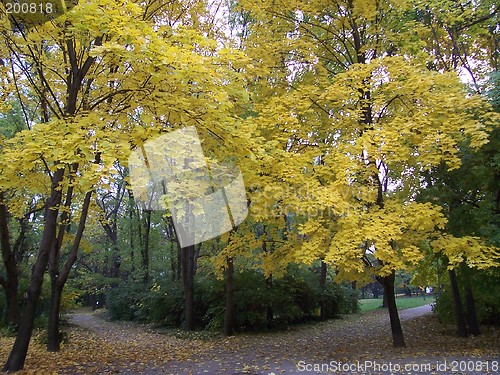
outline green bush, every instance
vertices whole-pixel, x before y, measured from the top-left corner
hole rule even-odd
[[[184,305],[183,290],[180,282],[175,283],[168,281],[170,282],[155,283],[151,289],[149,294],[142,302],[141,315],[141,319],[171,327],[177,327],[182,325]]]
[[[480,271],[474,270],[471,278],[477,317],[480,324],[487,324],[500,325],[500,301],[497,296],[500,295],[500,270],[496,269],[488,271]],[[454,302],[449,285],[442,292],[436,303],[435,311],[438,315],[440,322],[455,323]],[[464,312],[467,313],[464,290],[461,288],[461,298]],[[459,277],[459,286],[462,286],[461,280]]]
[[[107,296],[107,305],[111,320],[139,320],[146,317],[141,314],[142,303],[143,299],[147,296],[148,290],[144,284],[138,283],[126,283],[126,282],[118,286],[109,290]]]
[[[234,274],[234,317],[235,329],[239,331],[284,328],[291,324],[302,322],[319,318],[319,307],[323,306],[325,318],[332,318],[339,315],[357,311],[357,293],[347,286],[328,281],[323,291],[319,286],[319,275],[304,267],[293,267],[280,279],[266,280],[263,274],[257,270],[244,270]],[[107,303],[111,319],[135,320],[155,323],[167,326],[178,327],[182,326],[184,319],[183,313],[184,309],[183,287],[181,281],[164,280],[158,280],[147,286],[142,283],[122,283],[108,292]],[[195,324],[199,329],[221,330],[224,322],[225,302],[225,285],[223,280],[218,280],[212,275],[206,275],[195,278]]]
[[[294,267],[284,277],[267,282],[262,273],[255,270],[245,270],[235,273],[234,280],[235,327],[238,331],[253,330],[260,330],[274,328],[282,328],[294,323],[302,322],[317,318],[319,306],[322,300],[325,311],[325,318],[333,318],[339,315],[354,312],[358,310],[357,292],[345,286],[328,282],[323,292],[319,286],[318,275],[309,269]],[[207,278],[203,282],[200,291],[207,306],[207,312],[204,318],[205,326],[215,329],[219,329],[223,326],[225,302],[224,285],[222,281]],[[272,319],[269,319],[270,312],[272,312]]]

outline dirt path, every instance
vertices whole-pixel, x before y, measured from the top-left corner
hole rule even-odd
[[[468,340],[454,338],[437,325],[436,319],[430,315],[431,309],[429,305],[399,311],[406,337],[408,349],[394,349],[391,344],[389,319],[386,311],[376,311],[366,314],[353,315],[343,319],[295,327],[287,331],[255,334],[242,334],[229,338],[220,337],[203,341],[183,340],[147,329],[143,326],[121,322],[108,322],[92,314],[74,314],[69,316],[69,322],[92,332],[106,343],[116,348],[116,360],[111,367],[104,364],[98,373],[142,373],[151,375],[162,374],[217,374],[224,375],[247,374],[323,374],[332,373],[402,374],[406,373],[421,374],[446,374],[452,371],[439,372],[439,366],[443,367],[445,359],[462,361],[472,357],[468,354],[473,350],[476,361],[492,361],[499,358],[498,332],[494,330],[485,334],[482,339]],[[479,371],[472,374],[494,373],[484,364]],[[415,367],[409,372],[403,371],[405,366],[419,366],[430,364],[432,368]],[[141,352],[139,361],[133,359]]]

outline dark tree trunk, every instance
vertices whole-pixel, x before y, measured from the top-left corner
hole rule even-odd
[[[224,272],[225,280],[225,289],[226,295],[225,308],[224,323],[223,332],[225,336],[230,336],[234,334],[234,268],[233,259],[227,256],[227,266]]]
[[[194,257],[195,249],[194,245],[183,247],[181,245],[179,233],[174,229],[176,242],[178,249],[178,259],[179,274],[182,278],[184,297],[184,308],[185,322],[184,329],[187,331],[192,331],[195,329],[194,304]],[[175,228],[172,217],[170,217],[169,220],[171,228]]]
[[[465,263],[461,263],[461,270],[463,275],[464,283],[465,295],[465,299],[467,311],[467,319],[469,331],[470,335],[476,336],[480,335],[480,331],[475,304],[472,287],[472,283],[470,269]]]
[[[111,277],[115,278],[119,278],[121,273],[120,269],[121,265],[121,257],[119,254],[119,249],[117,244],[113,246],[113,253],[111,259],[112,264],[111,265]]]
[[[47,266],[49,253],[55,235],[58,213],[58,207],[62,199],[62,195],[59,184],[62,180],[64,173],[64,169],[57,169],[53,176],[52,181],[51,194],[47,202],[45,213],[45,223],[38,255],[32,271],[31,278],[28,290],[25,294],[23,310],[15,342],[12,348],[8,359],[3,368],[3,371],[18,371],[23,369],[31,337],[37,306],[42,289],[43,277]]]
[[[0,243],[3,263],[5,268],[6,278],[0,277],[0,284],[4,287],[6,302],[6,321],[13,326],[17,326],[19,319],[19,310],[17,294],[18,292],[18,271],[15,252],[16,248],[12,249],[10,242],[10,234],[8,226],[8,210],[4,203],[4,196],[3,192],[0,192]],[[24,236],[24,231],[22,226],[20,236],[16,242],[22,241],[22,237]]]
[[[273,322],[274,318],[274,313],[272,303],[269,303],[266,308],[266,318],[268,326],[271,326]],[[266,280],[266,285],[268,290],[272,289],[273,285],[273,278],[271,273],[268,278]]]
[[[62,289],[57,284],[52,283],[51,288],[50,307],[48,323],[47,338],[47,350],[50,352],[56,352],[60,350],[60,335],[59,322],[60,310],[62,294]]]
[[[472,286],[468,285],[465,290],[466,305],[467,309],[467,314],[469,333],[474,336],[480,335],[480,330],[476,310],[475,303],[473,295]]]
[[[47,336],[47,350],[53,352],[60,351],[60,340],[61,336],[59,328],[59,322],[62,294],[66,282],[71,269],[76,261],[78,250],[83,234],[88,213],[88,210],[93,192],[91,191],[86,193],[82,207],[82,210],[77,231],[74,238],[70,252],[62,270],[59,273],[59,262],[54,262],[53,266],[57,263],[57,270],[53,270],[51,274],[51,289],[50,306]]]
[[[47,332],[47,350],[52,352],[59,351],[60,348],[59,343],[60,339],[59,326],[59,315],[62,290],[59,290],[58,282],[59,272],[59,264],[61,248],[65,234],[70,231],[70,220],[69,213],[73,197],[73,187],[71,184],[67,190],[64,205],[65,210],[62,211],[59,219],[58,232],[54,234],[54,238],[49,255],[48,270],[51,281],[51,289],[49,313]],[[74,164],[71,168],[75,168]]]
[[[460,337],[467,337],[468,335],[467,331],[465,315],[463,310],[457,278],[455,270],[451,269],[449,272],[450,284],[454,302],[454,308],[456,320],[457,330],[457,335]]]
[[[185,303],[185,331],[192,331],[195,329],[194,308],[194,245],[193,245],[182,248],[182,272],[184,293]]]
[[[320,273],[319,284],[321,290],[320,309],[320,319],[325,321],[326,317],[326,312],[325,289],[327,273],[327,264],[323,261],[321,261]]]
[[[395,272],[393,271],[390,275],[382,277],[377,277],[377,280],[381,283],[384,288],[384,296],[386,299],[389,313],[393,343],[393,347],[406,347],[406,346],[397,308],[394,290]]]
[[[145,210],[145,220],[144,224],[145,228],[143,246],[141,253],[142,257],[142,268],[144,273],[144,277],[143,279],[146,284],[149,280],[149,250],[150,240],[151,218],[151,210]]]

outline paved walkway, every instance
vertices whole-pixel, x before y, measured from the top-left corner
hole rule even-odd
[[[143,325],[109,322],[90,314],[75,314],[70,316],[70,322],[94,332],[110,343],[120,343],[120,361],[111,365],[102,364],[101,373],[126,373],[155,375],[164,374],[186,375],[203,374],[225,375],[248,374],[270,375],[287,374],[449,374],[493,374],[494,360],[498,360],[498,342],[490,354],[474,357],[474,363],[470,362],[471,355],[440,355],[445,352],[432,349],[443,346],[432,341],[444,339],[429,331],[437,324],[431,314],[431,306],[427,305],[399,311],[408,348],[402,349],[392,348],[388,311],[382,310],[349,316],[342,319],[294,327],[286,331],[254,334],[241,334],[229,338],[219,337],[211,340],[202,348],[189,340],[178,340],[172,337],[145,330]],[[145,350],[157,356],[156,360],[148,356],[126,363],[125,359],[130,351],[140,352]],[[459,366],[468,363],[481,371],[466,372],[452,371],[453,360],[457,361],[456,369],[460,370]],[[162,357],[170,357],[174,347],[180,349],[186,355],[179,359],[161,361]],[[488,342],[483,346],[492,346]],[[428,326],[430,321],[434,326]]]

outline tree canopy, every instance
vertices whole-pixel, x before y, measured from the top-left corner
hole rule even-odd
[[[499,8],[495,1],[348,0],[267,2],[241,1],[88,1],[60,4],[50,20],[11,13],[7,4],[0,8],[0,225],[4,275],[0,276],[6,295],[9,322],[18,326],[16,342],[3,370],[22,370],[40,300],[44,298],[45,277],[50,279],[48,350],[59,351],[59,316],[68,283],[88,297],[97,298],[131,280],[147,287],[153,296],[163,279],[170,279],[183,286],[185,328],[194,330],[196,310],[195,284],[201,276],[224,281],[224,334],[234,333],[234,285],[238,271],[262,281],[266,291],[299,267],[319,268],[317,300],[310,304],[326,310],[327,282],[368,283],[378,279],[387,295],[394,346],[405,346],[393,293],[397,271],[424,273],[422,267],[442,258],[450,271],[463,267],[463,279],[470,284],[469,271],[488,272],[499,267],[498,230],[499,191],[498,180],[498,18]],[[206,241],[184,242],[176,220],[187,219],[185,199],[202,201],[221,186],[232,229]],[[143,204],[152,187],[150,162],[162,173],[179,167],[169,184],[157,184],[163,200],[169,188],[176,191],[177,202],[155,206]],[[187,129],[199,139],[172,146],[165,140],[169,155],[153,155],[151,142]],[[227,186],[237,174],[245,188],[239,196]],[[271,297],[262,309],[270,322],[276,317]],[[236,200],[248,208],[248,216],[234,212]],[[190,214],[200,219],[203,207],[193,205]],[[223,226],[222,215],[210,224]],[[22,299],[23,314],[16,308]]]

